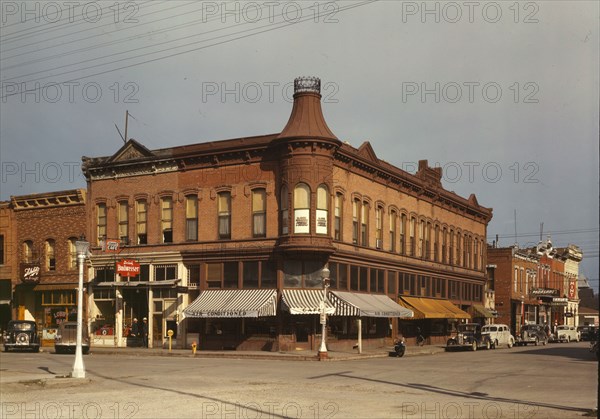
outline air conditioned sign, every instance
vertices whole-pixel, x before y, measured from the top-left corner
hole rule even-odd
[[[39,264],[21,263],[21,268],[20,270],[21,274],[20,276],[23,283],[38,283],[40,280],[40,272],[41,270]]]
[[[130,260],[124,259],[117,263],[117,272],[120,276],[129,277],[134,277],[139,275],[140,271],[140,264],[134,260]]]
[[[101,247],[103,251],[111,253],[115,253],[119,252],[120,242],[120,240],[112,239],[106,239],[101,241]]]

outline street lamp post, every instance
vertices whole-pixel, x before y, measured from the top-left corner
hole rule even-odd
[[[326,326],[327,316],[326,312],[327,304],[327,290],[329,286],[330,282],[330,270],[326,267],[324,267],[321,272],[321,275],[323,283],[323,299],[321,305],[320,322],[322,326],[322,337],[320,346],[318,354],[319,360],[323,360],[327,358],[326,335]]]
[[[77,323],[77,333],[75,359],[71,376],[74,378],[85,378],[85,370],[82,353],[83,309],[83,288],[84,266],[89,246],[89,244],[83,237],[75,243],[77,254],[79,272],[78,291]]]

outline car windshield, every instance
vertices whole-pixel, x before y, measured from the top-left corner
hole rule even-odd
[[[560,330],[567,330],[570,328],[567,326],[558,326],[557,329]]]
[[[458,325],[458,330],[462,332],[466,331],[471,332],[473,332],[477,330],[478,325],[474,324],[462,324]]]
[[[29,323],[13,323],[12,326],[14,330],[25,331],[34,329],[33,328],[33,324]]]

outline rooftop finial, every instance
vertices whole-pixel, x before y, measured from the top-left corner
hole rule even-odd
[[[315,77],[310,77],[302,76],[294,79],[294,93],[310,92],[320,94],[320,88],[321,82],[319,78]]]

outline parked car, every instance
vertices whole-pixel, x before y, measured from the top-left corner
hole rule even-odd
[[[579,326],[577,329],[580,334],[580,336],[581,340],[586,341],[591,341],[595,339],[596,332],[598,329],[597,327],[589,325],[585,325],[587,326]]]
[[[496,348],[500,346],[506,346],[511,349],[515,343],[515,339],[510,332],[510,328],[504,324],[494,324],[490,325],[486,325],[482,327],[482,334],[488,336],[491,343],[491,348]]]
[[[540,344],[545,345],[548,343],[548,337],[542,325],[532,324],[527,324],[522,327],[520,334],[516,338],[516,344],[520,346],[525,345],[532,343],[536,345],[536,346]]]
[[[555,340],[559,342],[569,342],[573,341],[580,342],[580,335],[574,326],[564,325],[558,325],[556,331],[556,336]]]
[[[39,353],[40,345],[40,339],[37,330],[36,324],[34,321],[20,320],[11,320],[8,324],[6,332],[5,332],[3,341],[4,347],[4,351],[7,352],[11,349],[29,349]]]
[[[64,353],[74,353],[76,348],[77,340],[77,321],[68,321],[59,325],[58,331],[54,341],[55,351],[57,354]],[[82,352],[85,354],[89,353],[90,345],[90,340],[87,331],[86,325],[84,323],[82,333]]]
[[[481,325],[474,323],[464,323],[462,324],[458,324],[456,336],[448,339],[446,349],[448,350],[460,347],[466,347],[475,352],[479,348],[491,349],[491,341],[488,334],[482,334]]]

